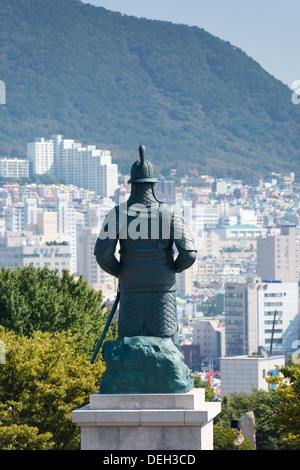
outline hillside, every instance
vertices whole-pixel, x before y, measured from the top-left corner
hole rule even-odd
[[[0,79],[6,83],[6,105],[0,105],[0,155],[26,156],[26,143],[38,137],[59,133],[65,137],[111,149],[114,157],[123,171],[128,171],[137,154],[138,145],[143,142],[147,148],[147,156],[163,171],[173,167],[196,167],[202,172],[223,176],[263,175],[270,171],[294,171],[300,176],[300,152],[299,145],[300,107],[291,103],[291,90],[269,74],[257,63],[239,49],[199,28],[131,17],[71,0],[0,0]]]

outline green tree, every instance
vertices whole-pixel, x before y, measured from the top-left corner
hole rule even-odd
[[[298,355],[298,359],[290,359],[287,365],[279,369],[279,375],[267,379],[269,383],[276,385],[275,393],[279,398],[279,403],[275,410],[273,417],[274,425],[277,427],[283,443],[286,448],[290,450],[300,450],[300,360]]]
[[[237,435],[236,431],[232,429],[223,427],[219,425],[214,425],[213,450],[238,450],[238,446],[234,444],[234,440]],[[253,450],[252,446],[248,439],[244,437],[244,442],[240,446],[240,450]]]
[[[191,375],[191,377],[194,381],[194,387],[197,388],[205,388],[205,400],[208,401],[214,401],[215,399],[215,393],[213,388],[209,382],[207,381],[202,381],[198,375]]]
[[[80,341],[82,346],[87,352],[92,353],[107,320],[109,313],[103,300],[101,291],[97,292],[89,286],[88,282],[81,276],[77,279],[65,269],[61,275],[56,271],[50,270],[46,267],[37,269],[31,265],[22,268],[12,269],[3,267],[0,271],[0,324],[16,333],[27,336],[35,331],[60,332],[70,330],[75,340]],[[116,339],[116,323],[113,322],[106,339]]]
[[[5,359],[0,365],[0,450],[70,450],[79,448],[80,429],[72,421],[72,411],[88,403],[90,394],[98,391],[102,375],[105,368],[102,361],[98,361],[92,366],[87,357],[69,332],[55,333],[36,331],[28,337],[19,335],[0,326],[0,339],[5,346]]]
[[[250,411],[254,411],[255,421],[256,440],[257,450],[272,449],[274,444],[280,445],[280,439],[277,427],[272,419],[274,413],[274,409],[279,405],[280,400],[274,389],[268,391],[254,389],[251,393],[247,394],[243,392],[233,392],[229,397],[225,395],[223,398],[221,412],[215,419],[214,423],[230,429],[231,420],[235,419],[239,419],[246,413]]]

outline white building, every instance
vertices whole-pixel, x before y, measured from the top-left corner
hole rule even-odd
[[[253,225],[222,225],[213,229],[220,237],[220,239],[238,239],[253,238],[262,237],[266,233],[266,229],[264,228]]]
[[[297,230],[295,225],[285,225],[281,227],[280,234],[275,234],[271,236],[257,238],[257,273],[262,279],[279,280],[286,282],[298,282],[300,279],[300,241],[297,236]]]
[[[5,226],[6,230],[9,230],[15,232],[23,230],[25,230],[25,217],[24,206],[20,204],[16,205],[14,205],[5,207],[4,210]]]
[[[100,203],[87,203],[87,214],[86,227],[89,227],[93,229],[98,233],[99,233],[106,215],[107,215],[109,211],[115,207],[115,203],[109,198],[102,198]]]
[[[193,274],[193,270],[194,269],[190,268],[188,269],[176,274],[176,286],[177,294],[181,296],[188,296],[193,294],[194,292],[194,287],[193,280],[194,278]]]
[[[261,282],[260,287],[257,291],[258,297],[258,342],[259,346],[266,350],[270,350],[271,342],[273,350],[286,350],[285,338],[287,330],[292,322],[298,317],[298,287],[297,283],[285,283],[273,281],[274,282]],[[274,324],[274,332],[273,329],[273,322]],[[273,332],[273,341],[272,339]]]
[[[94,145],[81,146],[82,144],[71,139],[63,139],[61,135],[52,135],[49,141],[43,138],[37,139],[34,142],[28,143],[27,148],[28,159],[33,162],[33,169],[34,173],[42,174],[47,173],[63,180],[65,184],[70,184],[90,190],[103,197],[112,197],[118,186],[118,166],[112,163],[110,151],[97,149]]]
[[[38,212],[40,212],[38,209],[38,198],[36,197],[24,197],[24,220],[25,228],[32,225],[37,224],[37,216]]]
[[[0,161],[0,177],[11,177],[15,178],[28,177],[32,174],[32,165],[30,160],[14,158],[2,158]]]
[[[72,253],[72,264],[70,269],[71,273],[76,273],[77,269],[77,258],[76,235],[76,211],[74,207],[69,203],[69,199],[67,194],[61,193],[56,196],[57,227],[58,237],[61,242],[66,242],[70,244]]]
[[[42,244],[41,237],[31,232],[24,232],[12,233],[6,232],[4,236],[0,237],[0,266],[15,268],[22,267],[32,264],[35,268],[42,268],[46,266],[52,270],[57,270],[61,273],[63,269],[71,270],[71,262],[72,258],[71,247],[67,245],[57,245],[47,246]]]
[[[183,203],[182,209],[184,218],[189,226],[190,229],[193,234],[197,235],[206,228],[212,227],[216,227],[219,222],[219,207],[206,204],[196,204],[194,208],[191,203]]]
[[[246,208],[239,206],[232,206],[225,208],[228,209],[224,213],[222,219],[222,223],[225,225],[233,225],[252,226],[256,226],[258,222],[258,218],[254,209]]]
[[[272,386],[265,380],[273,375],[277,375],[279,368],[285,365],[285,356],[275,356],[271,357],[263,356],[246,356],[229,357],[222,357],[220,361],[221,387],[221,400],[225,394],[228,396],[234,392],[238,393],[243,392],[247,394],[251,393],[253,389],[262,390],[269,390]]]
[[[111,163],[111,157],[110,152],[106,151],[102,151],[100,158],[100,165],[97,164],[97,180],[95,183],[95,190],[100,196],[109,198],[110,197],[114,197],[115,192],[118,187],[118,165]]]
[[[225,294],[226,356],[249,355],[257,353],[258,349],[270,350],[272,340],[273,349],[284,351],[286,349],[285,340],[286,331],[294,320],[298,315],[298,287],[296,283],[267,282],[262,280],[258,277],[249,277],[245,283],[233,282],[225,283]],[[273,326],[274,317],[275,317],[274,328],[273,332]]]
[[[46,140],[43,138],[41,138],[27,144],[27,155],[28,159],[32,162],[33,168],[33,173],[38,174],[42,174],[46,173],[53,176],[57,176],[56,158],[55,160],[53,142],[52,140]]]
[[[114,299],[117,293],[117,285],[118,281],[115,277],[110,275],[101,269],[97,263],[94,251],[95,246],[98,235],[98,229],[80,227],[77,234],[78,248],[78,264],[80,271],[79,271],[95,290],[102,290],[104,300],[111,301]]]

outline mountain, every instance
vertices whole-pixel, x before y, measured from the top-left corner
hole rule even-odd
[[[55,133],[110,150],[123,171],[129,172],[132,163],[138,158],[138,147],[142,142],[147,148],[146,158],[150,158],[159,171],[166,172],[171,168],[196,168],[203,173],[225,176],[263,175],[272,171],[295,171],[297,177],[300,173],[299,129],[300,125],[300,107],[291,102],[292,91],[239,49],[199,28],[159,21],[139,19],[73,0],[0,0],[0,79],[6,83],[6,104],[0,105],[0,155],[26,156],[26,143],[40,137],[48,138]]]

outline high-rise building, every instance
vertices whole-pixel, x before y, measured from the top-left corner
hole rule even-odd
[[[37,220],[38,206],[38,201],[37,197],[24,197],[24,222],[26,230],[28,228],[26,227],[37,224]]]
[[[79,271],[95,290],[101,289],[105,301],[112,301],[115,297],[117,293],[117,279],[102,270],[97,263],[94,254],[94,249],[98,235],[98,230],[90,227],[88,228],[80,227],[77,235],[78,247],[78,264],[80,271]]]
[[[6,206],[4,209],[5,224],[6,230],[9,230],[15,232],[23,230],[25,230],[25,221],[24,206],[22,205],[16,205],[12,206]]]
[[[176,288],[178,295],[183,296],[187,296],[192,295],[194,290],[193,279],[193,271],[192,269],[188,269],[186,270],[176,274]]]
[[[56,196],[57,227],[58,237],[61,242],[65,242],[69,243],[71,247],[72,257],[72,261],[71,272],[74,273],[77,271],[77,260],[76,237],[76,211],[74,207],[69,203],[68,194],[61,193]]]
[[[28,159],[33,162],[33,172],[40,174],[46,173],[55,176],[60,179],[66,184],[71,184],[75,186],[93,191],[98,195],[102,197],[112,197],[118,186],[118,166],[112,162],[110,151],[97,149],[95,145],[82,146],[82,144],[71,139],[63,139],[61,135],[52,135],[49,141],[43,138],[37,139],[27,145]]]
[[[297,283],[285,283],[278,281],[263,281],[258,277],[251,277],[246,279],[246,283],[225,283],[225,319],[226,355],[228,356],[256,354],[259,349],[269,350],[273,345],[273,351],[278,350],[282,351],[286,349],[286,332],[292,323],[298,315],[298,287]]]
[[[257,275],[266,280],[280,280],[283,282],[298,282],[300,279],[300,244],[297,238],[296,225],[282,225],[280,234],[266,237],[259,237],[257,240]]]
[[[57,173],[56,161],[54,157],[53,140],[46,140],[43,138],[41,138],[27,144],[27,155],[28,159],[32,162],[33,166],[33,173],[38,174],[42,174],[46,173],[55,177]]]

